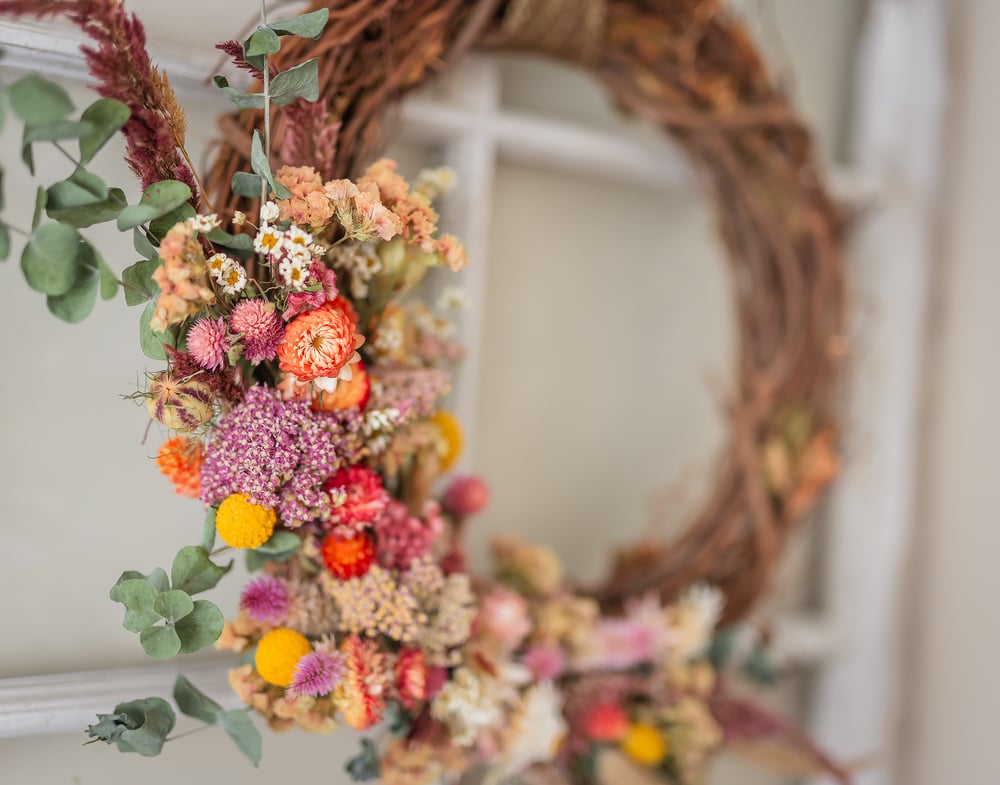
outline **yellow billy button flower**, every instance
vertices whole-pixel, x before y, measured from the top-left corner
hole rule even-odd
[[[660,764],[667,756],[669,752],[669,742],[656,727],[647,723],[634,723],[628,729],[621,743],[621,748],[626,755],[639,764],[651,767]]]
[[[274,510],[253,503],[244,494],[233,494],[225,499],[219,507],[216,516],[216,530],[223,541],[229,546],[240,549],[251,549],[258,548],[269,540],[275,528],[277,517]]]
[[[432,421],[438,428],[441,439],[441,449],[439,453],[439,464],[442,472],[447,471],[454,463],[462,452],[463,446],[463,433],[459,422],[455,416],[449,412],[441,410],[434,415]]]
[[[259,642],[255,656],[256,668],[262,678],[274,686],[287,687],[293,682],[296,666],[301,658],[312,651],[311,645],[306,637],[296,631],[286,628],[277,628],[264,635]]]

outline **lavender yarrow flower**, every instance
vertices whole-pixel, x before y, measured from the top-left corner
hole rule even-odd
[[[295,525],[322,518],[328,511],[329,499],[322,492],[322,482],[344,463],[358,460],[363,450],[360,416],[357,412],[316,413],[303,401],[282,401],[276,390],[256,386],[247,392],[243,402],[233,408],[221,421],[209,439],[201,472],[202,501],[214,505],[233,493],[244,493],[256,504],[275,509],[286,524]]]
[[[280,580],[273,576],[262,576],[252,581],[245,586],[241,594],[239,608],[256,621],[268,624],[280,624],[285,618],[289,609],[290,594],[287,586]]]
[[[292,683],[287,689],[287,694],[292,697],[308,696],[319,697],[331,693],[341,681],[345,672],[345,664],[343,655],[336,651],[317,650],[304,655],[296,664]]]

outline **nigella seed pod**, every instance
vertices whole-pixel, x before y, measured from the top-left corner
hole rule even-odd
[[[167,371],[155,374],[150,381],[146,404],[150,417],[170,429],[179,433],[190,433],[209,422],[213,418],[215,397],[210,387],[205,383],[192,378],[179,378]]]

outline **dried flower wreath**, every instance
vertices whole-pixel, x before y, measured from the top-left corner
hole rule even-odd
[[[214,83],[242,111],[222,119],[225,140],[204,182],[185,151],[185,118],[167,79],[149,61],[142,25],[115,0],[0,0],[0,13],[66,16],[96,42],[84,54],[102,97],[75,119],[65,90],[33,74],[2,90],[23,127],[22,157],[32,171],[36,148],[51,141],[76,167],[66,179],[40,190],[34,220],[21,255],[22,272],[58,318],[77,322],[121,287],[128,305],[143,305],[139,340],[148,357],[167,363],[136,396],[170,435],[156,461],[178,493],[200,499],[207,512],[201,543],[181,549],[168,571],[125,572],[110,590],[147,654],[164,659],[214,645],[246,654],[229,679],[239,697],[276,729],[386,728],[379,746],[367,741],[347,767],[353,778],[422,784],[480,767],[490,783],[516,775],[551,782],[615,782],[627,776],[696,784],[721,745],[775,741],[846,782],[847,776],[798,733],[732,690],[725,665],[742,658],[745,672],[764,672],[759,646],[733,657],[732,639],[714,630],[721,619],[740,618],[762,590],[788,533],[836,470],[830,398],[841,338],[843,295],[836,215],[816,175],[808,134],[776,89],[740,28],[711,1],[666,0],[571,3],[552,0],[330,0],[290,19],[260,22],[247,38],[218,46],[253,80],[248,92],[219,75]],[[430,266],[461,268],[467,259],[458,239],[438,232],[433,202],[449,185],[450,173],[427,170],[410,185],[387,159],[364,166],[387,138],[384,121],[402,97],[476,44],[545,52],[585,65],[610,86],[624,108],[659,122],[701,163],[712,185],[734,267],[742,339],[729,445],[709,504],[677,544],[644,543],[621,554],[610,581],[590,592],[572,588],[551,551],[505,536],[494,544],[495,573],[474,581],[468,573],[460,536],[464,522],[488,502],[488,488],[475,476],[444,478],[461,449],[461,425],[439,407],[462,349],[452,342],[448,314],[420,301],[418,285]],[[177,718],[168,701],[152,697],[120,704],[88,729],[89,736],[144,755],[158,755]],[[261,737],[245,710],[227,710],[179,676],[173,698],[182,713],[226,732],[255,764],[260,760]],[[145,189],[136,205],[87,169],[91,160],[118,130],[126,136],[126,160]],[[79,230],[107,220],[132,233],[141,260],[117,275]],[[212,559],[242,550],[255,577],[244,589],[233,621],[199,594],[214,587],[231,568]],[[11,251],[11,227],[0,221],[0,259]]]

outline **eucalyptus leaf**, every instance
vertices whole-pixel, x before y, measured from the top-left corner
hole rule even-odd
[[[216,507],[209,507],[206,511],[203,528],[203,533],[201,547],[206,553],[210,553],[214,549],[217,537],[216,526]]]
[[[232,178],[231,187],[234,194],[249,198],[259,198],[261,194],[263,180],[259,175],[246,172],[236,172]]]
[[[7,225],[1,222],[0,223],[0,262],[6,261],[9,257],[11,248],[11,242],[10,231]]]
[[[221,723],[226,732],[245,756],[252,762],[255,767],[259,765],[262,753],[262,741],[260,733],[245,710],[238,709],[225,712],[221,718]]]
[[[28,74],[11,85],[9,89],[9,97],[13,111],[25,125],[47,124],[61,119],[73,112],[73,105],[67,92],[57,84],[36,74]]]
[[[126,611],[123,622],[123,627],[130,632],[140,632],[159,620],[159,616],[152,607],[160,592],[144,579],[140,578],[126,578],[124,574],[110,591],[111,600],[122,603],[125,607]]]
[[[146,302],[160,293],[160,289],[157,283],[153,280],[152,275],[162,262],[159,258],[155,257],[140,261],[124,269],[122,273],[122,281],[124,285],[125,298],[127,305],[132,306]]]
[[[123,572],[115,586],[112,589],[110,595],[112,600],[119,601],[115,594],[118,585],[128,580],[137,579],[142,580],[148,583],[158,592],[170,590],[169,579],[165,571],[161,568],[157,567],[152,570],[150,574],[147,575],[137,571],[131,570]]]
[[[210,724],[218,724],[224,712],[223,707],[205,694],[196,687],[184,675],[178,675],[174,685],[173,696],[181,712],[186,715]]]
[[[319,97],[318,70],[318,58],[313,58],[278,74],[270,82],[270,99],[277,106],[285,106],[300,98],[310,102],[316,102]]]
[[[224,624],[224,618],[218,607],[206,600],[195,600],[192,612],[176,623],[173,628],[179,637],[181,642],[180,651],[184,653],[192,653],[213,644],[221,635]]]
[[[290,555],[296,552],[299,548],[301,544],[301,538],[292,532],[284,529],[277,529],[264,544],[254,550],[259,554],[273,558]]]
[[[150,222],[149,227],[150,234],[156,239],[161,240],[174,225],[193,217],[197,214],[194,209],[189,203],[184,203],[169,212],[165,215],[161,216]]]
[[[21,257],[22,272],[31,288],[49,295],[57,296],[69,292],[76,281],[80,267],[78,256],[79,233],[71,227],[58,223],[48,223],[38,227],[26,246]]]
[[[129,108],[121,102],[110,98],[101,98],[85,109],[81,116],[81,120],[90,124],[93,128],[92,132],[80,138],[79,144],[81,163],[88,163],[116,132],[126,124],[131,115]]]
[[[106,714],[98,713],[98,722],[93,724],[89,725],[86,731],[91,738],[95,740],[102,740],[109,744],[115,741],[129,727],[125,724],[128,720],[128,715],[124,713],[116,714]]]
[[[160,698],[153,697],[117,705],[115,712],[119,715],[124,714],[128,717],[125,723],[126,729],[118,735],[115,741],[121,752],[134,752],[144,756],[155,756],[161,752],[163,744],[176,722],[176,715],[168,702]]]
[[[60,295],[47,295],[47,307],[52,314],[61,320],[68,323],[78,323],[85,319],[92,311],[96,303],[99,286],[99,276],[97,272],[88,268],[80,267],[76,278],[68,291]]]
[[[253,171],[267,182],[272,192],[279,198],[290,198],[292,194],[287,188],[274,180],[269,161],[263,147],[263,141],[259,130],[254,130],[251,148],[251,164]]]
[[[184,591],[190,594],[196,594],[215,587],[221,579],[232,567],[232,560],[224,567],[217,565],[210,560],[208,551],[198,546],[188,546],[178,551],[171,568],[171,579],[173,587]]]
[[[89,123],[79,121],[61,120],[56,120],[38,125],[25,125],[22,137],[22,159],[31,173],[35,173],[32,145],[42,141],[55,141],[65,139],[78,139],[94,132],[94,127]]]
[[[230,86],[228,79],[221,75],[217,75],[213,77],[214,84],[240,109],[264,109],[264,95],[259,93],[248,94],[242,93]]]
[[[205,236],[210,241],[215,245],[235,252],[238,254],[249,253],[253,251],[253,238],[247,234],[240,234],[234,235],[219,229],[214,229]],[[258,186],[257,195],[259,197],[260,191]]]
[[[294,35],[315,40],[319,38],[328,21],[330,12],[328,8],[323,8],[319,10],[289,19],[272,22],[266,26],[281,35]]]
[[[152,259],[156,257],[158,252],[156,247],[153,246],[145,231],[142,228],[138,227],[133,230],[133,246],[136,252],[140,254],[145,259]]]
[[[244,54],[248,57],[252,57],[263,55],[273,54],[279,51],[281,46],[278,35],[271,27],[263,27],[256,30],[249,38],[244,47]]]
[[[177,344],[178,330],[176,326],[169,327],[163,332],[156,332],[150,326],[150,321],[155,311],[156,304],[155,300],[150,300],[140,317],[140,347],[147,357],[158,360],[166,360],[167,356],[164,345],[175,348]]]
[[[186,592],[176,589],[160,593],[155,599],[153,607],[154,611],[169,622],[175,622],[189,615],[193,610],[193,601]]]
[[[119,189],[109,189],[99,177],[81,169],[65,180],[55,184],[48,189],[46,197],[46,213],[50,218],[80,228],[86,227],[116,218],[126,203],[125,194]]]
[[[47,193],[44,186],[39,185],[36,191],[35,203],[31,227],[33,232],[37,229],[40,223],[46,201]]]
[[[378,754],[374,744],[368,738],[362,738],[361,743],[361,750],[359,754],[349,760],[344,768],[355,782],[377,779],[380,775],[380,764]]]
[[[178,655],[182,649],[181,639],[174,626],[148,626],[140,632],[140,642],[146,654],[157,659],[168,659]]]
[[[164,180],[150,185],[144,192],[138,203],[124,208],[120,214],[117,222],[118,228],[122,231],[134,228],[167,214],[191,198],[191,190],[185,183],[175,180]]]
[[[110,300],[116,297],[119,285],[118,281],[113,271],[98,252],[90,246],[97,263],[100,280],[100,293],[103,300]]]

